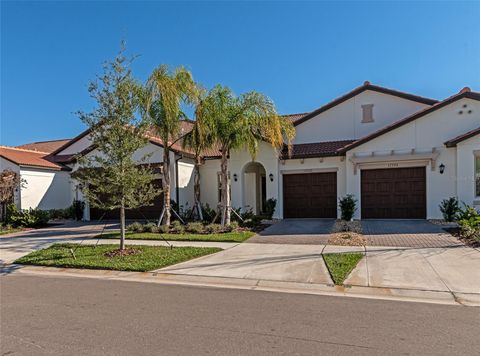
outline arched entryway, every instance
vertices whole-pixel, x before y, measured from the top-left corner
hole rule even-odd
[[[263,165],[258,162],[248,162],[243,169],[243,202],[244,210],[248,210],[250,209],[257,215],[264,212],[266,197],[266,171]]]

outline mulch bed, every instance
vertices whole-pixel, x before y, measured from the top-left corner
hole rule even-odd
[[[104,256],[114,258],[112,257],[117,257],[133,255],[142,253],[142,250],[133,248],[126,248],[122,250],[118,249],[106,252],[104,255]]]
[[[339,233],[333,233],[329,239],[328,240],[328,244],[332,245],[349,246],[366,246],[367,244],[367,240],[361,235],[357,233],[353,232],[341,232]]]
[[[458,227],[452,227],[450,228],[444,228],[445,232],[446,231],[461,241],[466,245],[470,247],[476,248],[480,248],[480,241],[476,240],[472,238],[466,238],[462,236],[461,235],[461,229]]]

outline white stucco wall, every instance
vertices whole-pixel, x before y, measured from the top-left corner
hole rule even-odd
[[[86,135],[77,141],[67,147],[63,150],[60,151],[56,154],[61,155],[66,155],[77,154],[81,152],[90,146],[91,142],[90,139],[90,135]]]
[[[21,200],[20,209],[38,208],[43,210],[56,209],[61,209],[69,207],[72,203],[73,199],[69,172],[63,171],[44,170],[37,168],[31,168],[21,167],[20,172],[21,177],[26,181],[25,187],[21,189]]]
[[[458,199],[469,205],[473,205],[478,209],[480,209],[480,196],[475,196],[475,156],[480,157],[480,136],[475,136],[458,144],[456,148],[451,148],[451,150],[456,151],[457,159],[457,165],[456,169],[458,173],[457,181],[456,183]]]
[[[193,175],[194,165],[192,160],[187,159],[183,159],[178,162],[178,182],[179,200],[179,204],[185,208],[191,208],[193,204],[194,188]]]
[[[419,103],[393,96],[368,90],[302,123],[296,127],[296,135],[294,143],[307,143],[338,140],[357,139],[375,131],[418,111],[429,106]],[[361,123],[363,114],[362,107],[365,104],[373,104],[373,110],[374,122],[366,123]]]
[[[389,132],[347,152],[347,168],[346,173],[347,191],[355,195],[359,200],[359,208],[361,204],[360,187],[360,171],[354,175],[354,167],[350,160],[353,154],[362,155],[371,155],[373,151],[376,156],[387,155],[384,162],[363,166],[363,169],[372,168],[384,168],[401,167],[426,166],[427,192],[427,218],[442,218],[438,206],[443,199],[460,194],[471,202],[473,197],[468,198],[468,189],[463,187],[462,183],[458,183],[459,178],[471,175],[474,169],[468,165],[473,163],[473,152],[467,150],[461,154],[461,160],[457,167],[457,154],[455,149],[445,147],[444,142],[478,127],[480,120],[480,102],[469,99],[462,99],[437,110],[399,128]],[[436,168],[432,171],[430,163],[413,160],[409,162],[398,162],[394,156],[387,156],[391,150],[396,150],[396,153],[407,153],[414,148],[416,153],[431,152],[433,147],[439,155],[436,161]],[[444,174],[439,174],[438,167],[441,163],[446,166]],[[360,219],[360,207],[355,217]],[[472,110],[472,114],[467,114],[465,110]],[[464,114],[459,114],[459,110],[463,110]]]
[[[214,160],[206,160],[200,168],[200,180],[201,194],[200,198],[203,205],[208,204],[210,208],[215,209],[219,203],[218,190],[218,180],[217,175],[220,171],[220,162],[219,158]]]

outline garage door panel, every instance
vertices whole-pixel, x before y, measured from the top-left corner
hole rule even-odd
[[[284,218],[335,218],[337,215],[337,209],[336,202],[337,198],[336,177],[336,172],[331,172],[327,173],[295,174],[283,175]]]
[[[426,178],[425,167],[413,167],[411,168],[402,168],[362,170],[361,175],[361,206],[362,218],[426,218]]]

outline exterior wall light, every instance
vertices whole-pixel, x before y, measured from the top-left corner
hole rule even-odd
[[[445,170],[445,166],[443,163],[439,166],[439,170],[440,174],[443,174]]]
[[[274,176],[271,172],[269,175],[269,178],[272,183],[274,179]]]
[[[237,182],[238,178],[238,176],[235,172],[235,174],[233,174],[234,181]]]

